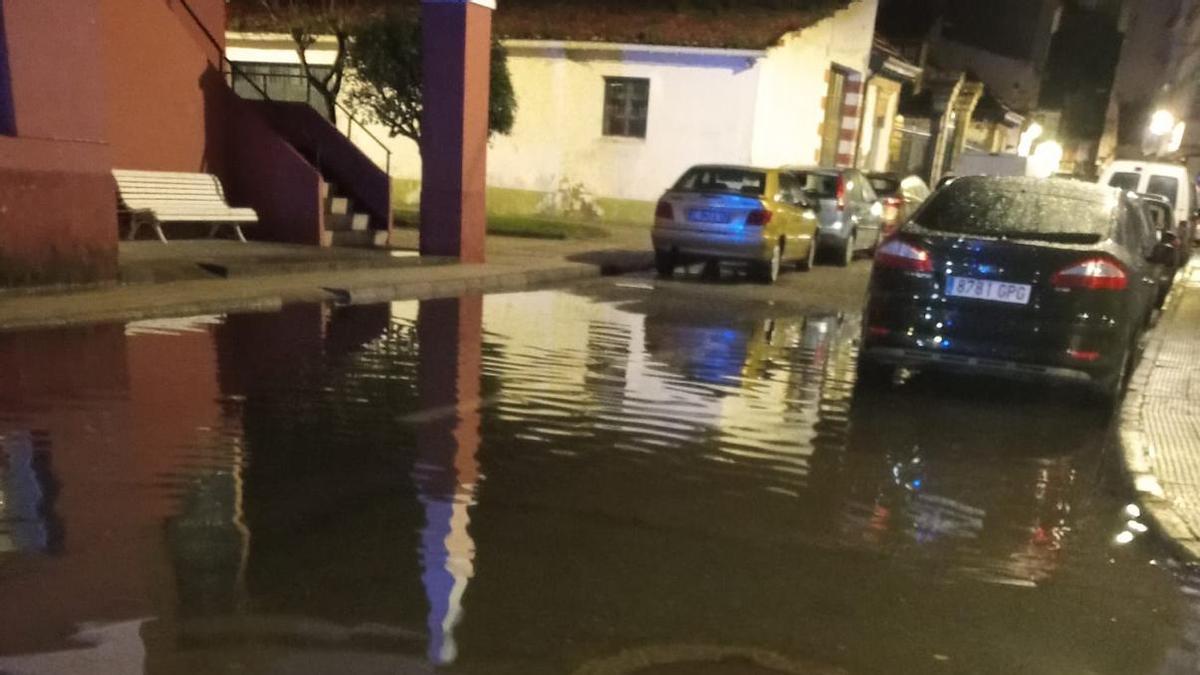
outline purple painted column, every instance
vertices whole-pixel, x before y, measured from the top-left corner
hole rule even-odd
[[[422,179],[420,247],[422,255],[458,256],[462,262],[483,262],[486,221],[485,197],[492,12],[495,8],[495,0],[422,0],[424,108],[422,119]]]

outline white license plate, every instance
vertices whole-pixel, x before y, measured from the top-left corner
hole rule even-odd
[[[730,218],[729,214],[724,211],[708,209],[693,209],[688,212],[688,217],[691,222],[711,224],[725,224],[729,222]]]
[[[1028,305],[1031,294],[1031,285],[949,276],[947,280],[947,296],[961,297],[1023,305]]]

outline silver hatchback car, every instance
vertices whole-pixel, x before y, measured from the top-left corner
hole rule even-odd
[[[848,266],[857,252],[874,250],[881,240],[884,220],[884,208],[866,176],[856,169],[817,167],[787,167],[803,181],[806,197],[815,205],[819,223],[818,249],[821,255],[841,266]]]

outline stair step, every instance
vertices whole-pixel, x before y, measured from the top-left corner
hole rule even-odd
[[[325,229],[331,231],[349,231],[353,229],[353,214],[334,214],[330,213],[325,215]]]
[[[354,231],[365,231],[369,229],[370,218],[369,214],[361,213],[354,213],[351,218],[351,225],[350,229]]]
[[[370,230],[362,231],[353,231],[349,230],[335,231],[331,231],[327,230],[324,234],[326,239],[331,246],[363,247],[370,247],[374,246],[376,241],[375,232]],[[381,232],[386,236],[386,231]]]
[[[338,215],[342,215],[349,214],[351,211],[350,199],[346,197],[332,197],[327,200],[328,213]]]

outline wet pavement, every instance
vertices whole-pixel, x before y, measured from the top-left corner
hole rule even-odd
[[[276,314],[230,315],[0,335],[0,673],[639,673],[1190,673],[1200,662],[1200,587],[1142,530],[1119,472],[1114,431],[1073,392],[922,375],[893,390],[855,390],[853,370],[866,263],[849,270],[822,268],[767,289],[737,280],[615,278],[558,290],[348,307],[297,305]]]

